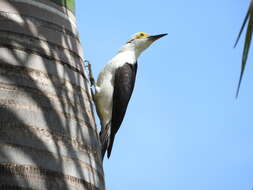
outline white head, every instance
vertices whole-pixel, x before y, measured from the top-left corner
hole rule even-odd
[[[144,32],[139,32],[135,34],[127,41],[127,43],[122,47],[121,51],[128,50],[134,50],[137,58],[145,49],[146,49],[155,41],[160,38],[168,34],[151,35],[148,34]]]

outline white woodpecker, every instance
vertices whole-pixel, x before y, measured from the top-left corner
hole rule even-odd
[[[101,152],[103,160],[106,150],[107,152],[107,156],[109,159],[111,152],[115,136],[122,122],[131,96],[134,88],[135,81],[137,69],[137,60],[141,53],[153,43],[153,42],[167,34],[154,35],[150,35],[143,32],[138,33],[134,34],[112,59],[109,61],[100,73],[97,81],[95,85],[95,94],[94,98],[97,112],[101,123],[101,127],[100,138],[102,148]]]

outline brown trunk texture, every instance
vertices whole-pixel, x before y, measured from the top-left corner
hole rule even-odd
[[[73,12],[64,6],[63,0],[0,0],[0,190],[21,189],[48,190],[105,190],[102,162],[100,158],[100,147],[92,106],[90,92],[84,69],[82,48],[80,42],[75,19]],[[66,4],[70,0],[65,0]]]

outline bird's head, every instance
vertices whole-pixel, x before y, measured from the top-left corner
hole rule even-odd
[[[143,32],[139,32],[137,33],[136,33],[128,40],[126,45],[131,47],[134,48],[135,51],[137,55],[138,55],[150,46],[153,42],[162,37],[167,35],[168,34],[151,35],[147,33]]]

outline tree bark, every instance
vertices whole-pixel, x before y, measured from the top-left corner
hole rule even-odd
[[[90,92],[84,70],[82,50],[78,34],[74,13],[74,0],[0,0],[0,189],[8,189],[65,190],[105,190],[102,162],[100,158],[100,146],[92,108]]]

